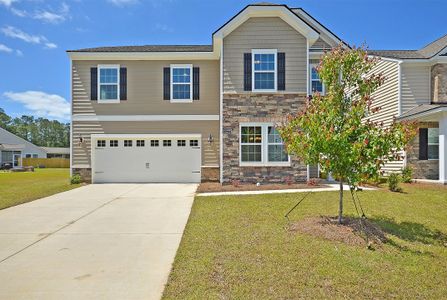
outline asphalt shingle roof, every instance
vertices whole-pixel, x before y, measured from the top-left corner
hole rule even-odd
[[[75,50],[69,50],[66,52],[213,52],[213,45],[143,45],[141,46],[119,46],[103,47],[87,48]]]
[[[368,51],[369,54],[379,56],[398,59],[428,59],[436,55],[445,48],[447,47],[447,35],[444,36],[434,41],[422,48],[418,50],[372,50]]]

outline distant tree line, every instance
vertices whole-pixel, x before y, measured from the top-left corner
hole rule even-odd
[[[30,116],[24,115],[20,117],[13,118],[6,114],[4,110],[0,107],[0,127],[5,129],[14,134],[38,146],[49,147],[69,147],[70,125],[69,123],[62,123],[56,120],[50,120],[41,117],[37,118]]]

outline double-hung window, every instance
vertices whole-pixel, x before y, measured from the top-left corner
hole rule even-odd
[[[240,124],[240,166],[290,166],[290,160],[289,156],[285,150],[285,147],[277,129],[272,124],[266,123],[252,123],[248,124]]]
[[[252,90],[262,92],[271,92],[277,90],[277,49],[253,49],[252,52]]]
[[[192,65],[189,64],[185,65],[171,65],[171,97],[171,102],[192,102]]]
[[[437,128],[428,128],[428,157],[429,161],[431,159],[435,160],[439,159],[439,129]]]
[[[120,101],[119,88],[119,82],[120,78],[119,73],[120,68],[119,65],[98,65],[98,102],[105,103],[116,103]]]
[[[310,86],[311,92],[312,94],[318,92],[323,95],[325,93],[323,84],[317,70],[317,64],[311,64],[310,67]]]

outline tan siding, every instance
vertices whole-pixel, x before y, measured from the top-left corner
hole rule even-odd
[[[72,94],[73,104],[73,114],[121,115],[193,114],[219,114],[219,61],[112,61],[73,61],[72,67],[73,75],[73,90]],[[98,104],[97,101],[90,101],[90,68],[99,64],[118,64],[127,68],[128,78],[128,99],[117,104]],[[170,103],[170,101],[163,100],[163,68],[168,67],[170,63],[181,64],[192,64],[200,68],[200,100],[189,103]]]
[[[380,60],[371,73],[377,74],[381,74],[385,76],[385,80],[382,86],[381,86],[372,94],[374,107],[381,107],[380,111],[372,115],[372,121],[383,121],[385,126],[392,124],[393,118],[398,116],[398,112],[399,92],[398,88],[399,74],[399,67],[397,62],[382,60]]]
[[[371,73],[378,74],[382,74],[386,77],[383,85],[379,87],[377,91],[373,93],[373,107],[379,106],[382,109],[377,113],[373,114],[371,119],[374,121],[383,121],[385,126],[389,126],[393,122],[393,118],[398,116],[399,94],[399,67],[398,63],[393,61],[380,60]],[[404,165],[403,161],[386,162],[382,170],[387,174],[390,172],[396,172],[401,170]]]
[[[310,48],[313,49],[323,49],[328,50],[332,48],[331,46],[320,37]]]
[[[267,18],[256,17],[248,20],[226,37],[224,39],[224,92],[235,93],[243,92],[243,53],[249,53],[254,49],[276,49],[280,52],[286,52],[286,91],[295,92],[306,92],[307,56],[307,42],[306,38],[280,19],[275,17]]]
[[[423,104],[430,104],[430,67],[424,66],[411,65],[403,63],[401,72],[402,72],[401,90],[402,96],[401,95],[402,105],[402,114],[418,105]]]
[[[198,133],[202,135],[202,164],[205,166],[217,166],[219,163],[219,121],[191,121],[187,122],[183,121],[167,122],[85,122],[73,121],[73,164],[75,168],[82,168],[90,167],[90,134],[180,134],[185,133],[193,134]],[[211,145],[208,142],[209,133],[213,135],[214,141]],[[84,143],[78,143],[81,136]]]

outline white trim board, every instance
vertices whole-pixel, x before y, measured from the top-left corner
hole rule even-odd
[[[93,115],[77,114],[72,116],[72,121],[219,121],[219,115]]]

